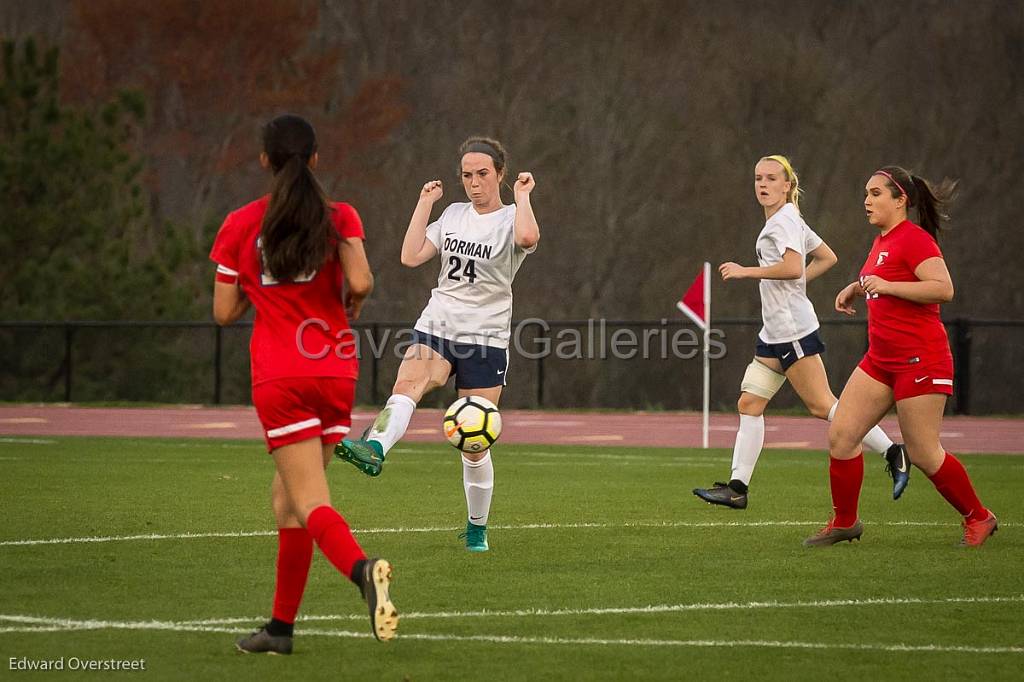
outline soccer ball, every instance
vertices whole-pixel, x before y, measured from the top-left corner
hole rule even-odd
[[[442,428],[447,439],[455,448],[468,453],[479,453],[489,448],[499,438],[502,427],[502,419],[496,405],[481,396],[465,396],[457,400],[448,407],[443,420]]]

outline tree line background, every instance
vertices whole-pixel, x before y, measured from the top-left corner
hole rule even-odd
[[[446,181],[443,204],[464,199],[456,174],[458,144],[470,134],[494,135],[509,147],[511,173],[530,169],[539,182],[533,198],[544,238],[515,283],[515,317],[642,319],[675,317],[673,303],[705,261],[751,263],[763,215],[752,194],[752,167],[763,154],[786,153],[801,174],[803,215],[840,256],[839,264],[809,288],[820,318],[833,318],[832,297],[859,270],[874,235],[861,207],[864,181],[875,168],[896,162],[931,178],[961,178],[951,231],[940,240],[958,292],[943,316],[1022,320],[1024,291],[1016,260],[1024,241],[1018,222],[1024,145],[1024,4],[1016,0],[970,2],[787,2],[773,7],[736,1],[538,2],[299,2],[292,0],[222,1],[10,0],[0,5],[0,32],[4,40],[0,111],[0,320],[208,320],[213,269],[205,257],[225,213],[266,191],[268,179],[257,163],[260,124],[286,110],[312,119],[321,139],[319,175],[333,198],[352,202],[363,216],[377,288],[364,321],[414,321],[437,277],[436,266],[402,269],[397,254],[422,182],[436,177]],[[155,384],[178,391],[210,372],[207,348],[191,333],[115,331],[80,340],[75,359],[93,378],[95,397],[149,397]],[[667,370],[620,363],[584,362],[552,380],[566,405],[697,407],[699,361]],[[61,377],[60,343],[39,331],[0,332],[2,399],[45,396]],[[1013,376],[1012,352],[1024,338],[1021,328],[978,334],[971,362],[995,378]],[[752,349],[755,327],[729,329],[730,360],[715,377],[716,405],[728,406]],[[712,293],[716,317],[757,317],[760,309],[755,282],[716,283]],[[862,330],[838,329],[826,359],[836,388],[863,349]],[[238,385],[237,401],[245,401],[244,333],[229,347]],[[1011,386],[993,386],[990,411],[1021,410]],[[528,405],[528,388],[511,399]]]

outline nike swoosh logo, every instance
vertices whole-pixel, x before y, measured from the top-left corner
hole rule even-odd
[[[496,372],[498,373],[496,374],[504,374],[505,372],[505,370],[500,370]]]
[[[782,356],[782,359],[785,359],[789,357],[792,353],[793,352],[788,352]]]
[[[472,521],[476,521],[479,520],[483,518],[482,516],[478,516],[474,517],[475,516],[471,516],[468,518]]]
[[[445,429],[446,437],[450,438],[452,436],[459,430],[459,425],[457,424],[449,428]]]
[[[897,467],[897,471],[901,473],[906,473],[907,469],[907,467],[905,463],[905,461],[901,461],[901,466]]]
[[[920,383],[927,379],[928,377],[929,376],[925,376],[920,378],[915,378],[915,383]]]
[[[730,500],[733,501],[738,501],[742,499],[742,496],[731,496]]]

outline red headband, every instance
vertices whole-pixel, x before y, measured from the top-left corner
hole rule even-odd
[[[909,196],[903,188],[895,179],[891,174],[883,170],[876,170],[874,176],[880,174],[888,178],[900,191],[903,196],[907,196],[909,199]]]

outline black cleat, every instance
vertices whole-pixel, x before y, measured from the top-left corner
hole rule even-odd
[[[909,483],[910,471],[910,462],[903,444],[894,444],[887,449],[884,457],[887,463],[886,467],[886,471],[891,477],[893,481],[893,499],[896,500],[900,498]]]
[[[291,655],[293,645],[293,636],[272,636],[267,631],[267,624],[254,631],[248,636],[238,640],[235,645],[239,651],[245,653],[266,653],[278,655]]]
[[[807,547],[819,547],[830,546],[840,542],[846,541],[851,543],[855,540],[860,540],[863,532],[863,525],[860,519],[857,519],[853,525],[847,528],[834,526],[834,518],[823,528],[814,535],[804,540],[803,545]]]
[[[372,630],[375,638],[381,641],[391,640],[395,635],[398,625],[399,618],[398,613],[389,596],[389,587],[392,575],[392,567],[387,560],[376,558],[371,558],[363,561],[362,569],[358,584],[368,607]]]
[[[721,505],[735,509],[745,509],[747,506],[748,497],[747,493],[739,493],[729,486],[728,483],[719,482],[715,482],[714,486],[709,489],[697,488],[692,491],[694,495],[711,504]]]

